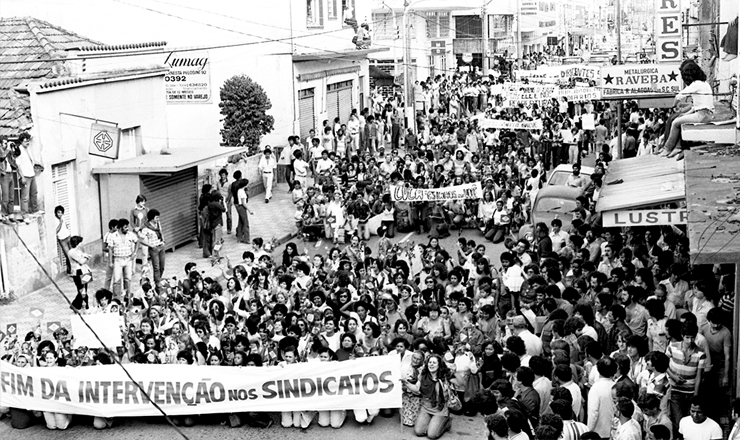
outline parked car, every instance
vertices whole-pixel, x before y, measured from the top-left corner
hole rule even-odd
[[[552,220],[559,217],[563,223],[562,230],[569,232],[572,218],[571,212],[576,209],[576,198],[580,196],[582,192],[580,188],[575,188],[562,185],[553,185],[547,186],[539,190],[532,205],[530,219],[530,223],[521,227],[517,237],[522,238],[526,238],[532,241],[534,226],[540,222],[544,222],[549,228]],[[526,237],[529,233],[530,237]]]
[[[547,180],[547,186],[565,185],[568,178],[568,176],[572,174],[572,164],[560,164],[552,171]],[[591,175],[594,171],[593,167],[583,166],[581,168],[581,175],[585,177],[588,181]]]

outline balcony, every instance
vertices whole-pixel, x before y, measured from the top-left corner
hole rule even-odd
[[[457,54],[468,53],[484,53],[482,49],[483,45],[481,39],[457,38],[453,40],[453,53]],[[510,37],[502,33],[500,35],[496,35],[488,40],[488,50],[492,53],[498,52],[499,41],[505,40]]]

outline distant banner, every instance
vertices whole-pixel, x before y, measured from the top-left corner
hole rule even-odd
[[[586,87],[564,88],[554,85],[512,83],[505,88],[503,93],[504,101],[504,106],[512,107],[521,104],[531,104],[536,103],[542,105],[550,102],[553,98],[558,99],[565,97],[570,102],[583,102],[601,99],[601,94],[599,88],[595,87]]]
[[[483,129],[493,128],[494,129],[523,130],[538,130],[542,128],[542,121],[538,119],[533,121],[510,121],[504,120],[483,118],[479,120],[479,127]]]
[[[596,66],[577,64],[579,65],[547,66],[543,66],[539,67],[535,70],[521,70],[515,71],[516,77],[519,81],[526,79],[531,83],[558,84],[567,84],[570,79],[593,81],[598,85],[601,77],[600,72],[602,67]]]
[[[443,188],[420,189],[397,186],[391,188],[391,197],[393,201],[402,202],[429,202],[453,200],[466,199],[477,199],[482,198],[482,188],[480,182],[471,183]]]
[[[313,410],[333,410],[375,408],[401,408],[400,359],[396,354],[344,362],[317,362],[296,364],[283,367],[238,367],[128,364],[127,368],[136,382],[132,382],[120,367],[113,365],[72,368],[19,368],[5,362],[0,362],[0,406],[33,410],[105,417],[132,417],[160,415],[149,399],[159,405],[166,414],[175,415],[251,412],[271,412]],[[137,383],[145,390],[148,398],[142,393]]]
[[[585,102],[593,100],[597,100],[601,99],[600,89],[596,87],[574,87],[576,88],[562,89],[558,90],[558,97],[562,98],[565,97],[570,102]]]

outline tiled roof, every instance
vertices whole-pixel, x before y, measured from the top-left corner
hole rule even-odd
[[[83,46],[100,45],[100,43],[78,35],[44,21],[29,17],[0,18],[0,58],[4,63],[0,65],[0,135],[9,135],[16,134],[31,125],[30,107],[28,96],[15,91],[14,88],[26,81],[48,77],[52,78],[57,75],[53,73],[54,65],[59,63],[51,60],[65,57],[64,51],[71,48]]]
[[[163,41],[159,42],[151,42],[130,44],[116,45],[99,45],[83,46],[75,48],[83,52],[106,52],[119,51],[139,49],[154,48],[166,46],[168,44]]]

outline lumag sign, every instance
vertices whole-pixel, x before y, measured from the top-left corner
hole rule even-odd
[[[150,402],[155,402],[169,415],[228,413],[253,411],[258,412],[376,408],[401,408],[400,359],[396,354],[344,362],[324,362],[304,363],[279,367],[245,367],[241,368],[212,366],[130,364],[127,368],[136,382],[131,381],[120,367],[113,365],[72,368],[19,368],[0,360],[0,406],[33,410],[107,417],[155,416],[160,414]]]
[[[419,189],[415,188],[409,188],[402,186],[395,186],[391,188],[391,200],[401,202],[429,202],[466,199],[478,199],[482,198],[482,189],[480,181],[472,183],[442,188]]]
[[[603,227],[624,227],[641,226],[672,225],[687,224],[688,218],[688,211],[685,209],[657,209],[653,210],[628,210],[610,211],[602,212]]]
[[[166,103],[211,103],[210,61],[208,52],[170,52],[163,64],[170,66],[170,70],[165,77]]]
[[[680,64],[626,64],[621,65],[602,67],[601,71],[602,79],[602,99],[631,99],[641,96],[676,94],[680,92],[681,88]]]
[[[680,0],[655,0],[655,20],[654,25],[656,41],[656,59],[658,63],[664,63],[681,62],[683,57],[682,42],[682,30]]]

